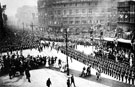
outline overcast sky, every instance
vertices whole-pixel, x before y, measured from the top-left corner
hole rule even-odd
[[[24,5],[37,6],[37,0],[0,0],[0,1],[2,5],[6,4],[7,5],[6,14],[9,16],[14,16],[16,13],[16,11],[18,7],[22,7]]]
[[[0,1],[2,5],[6,4],[7,6],[6,14],[9,16],[12,16],[16,14],[16,11],[18,7],[23,7],[21,6],[26,5],[37,6],[37,0],[0,0]],[[119,0],[122,1],[126,1],[124,0]],[[135,1],[135,0],[132,0],[134,1]]]

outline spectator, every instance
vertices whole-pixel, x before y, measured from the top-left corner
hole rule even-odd
[[[70,79],[68,77],[67,82],[67,87],[70,87]]]
[[[46,86],[49,87],[50,87],[50,86],[52,83],[49,77],[48,80],[46,82]]]
[[[28,68],[26,68],[25,73],[26,77],[28,80],[28,82],[31,82],[30,77],[30,73]]]
[[[73,83],[74,87],[76,87],[73,74],[71,76],[71,85],[70,85],[71,87]]]

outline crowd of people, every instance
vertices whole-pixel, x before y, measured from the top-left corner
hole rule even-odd
[[[84,66],[80,76],[81,77],[91,76],[91,65],[90,64],[87,68],[85,67]]]
[[[125,64],[130,67],[134,67],[131,65],[133,65],[131,61],[133,59],[134,55],[132,51],[131,50],[118,47],[117,46],[117,51],[115,47],[113,48],[112,48],[108,46],[104,46],[106,47],[103,47],[103,49],[98,48],[95,52],[96,56],[99,57],[100,57],[111,60],[115,62],[119,62],[120,63]]]
[[[81,52],[74,50],[74,47],[68,47],[68,50],[69,54],[68,54],[70,57],[82,62],[87,65],[91,64],[90,65],[87,69],[85,68],[83,68],[81,75],[85,77],[86,76],[91,75],[91,67],[95,68],[98,71],[97,76],[98,79],[100,75],[98,73],[104,73],[113,77],[119,80],[120,81],[125,82],[131,84],[131,83],[134,84],[135,76],[135,69],[132,67],[130,67],[129,60],[130,59],[126,57],[132,53],[130,51],[126,52],[125,51],[120,49],[116,51],[113,51],[113,49],[106,47],[103,48],[105,49],[99,50],[93,54],[96,56],[90,55],[88,56]],[[27,58],[24,58],[23,55],[17,55],[14,54],[10,55],[2,56],[3,65],[1,62],[2,67],[0,71],[9,72],[10,79],[11,78],[15,76],[17,71],[21,72],[20,73],[20,75],[23,75],[24,71],[26,71],[28,77],[30,77],[29,73],[29,69],[34,69],[39,67],[40,66],[45,65],[47,60],[46,59],[48,58],[50,62],[48,62],[48,65],[53,65],[56,61],[57,58],[55,57],[46,57],[36,56],[38,57],[27,56]],[[37,48],[40,50],[38,51],[42,51],[42,45],[41,48],[38,42],[33,42],[28,40],[26,40],[25,44],[18,46],[20,45],[12,46],[10,45],[4,48],[5,47],[0,48],[2,49],[1,52],[8,51],[18,50],[22,49]],[[91,45],[91,44],[84,41],[68,40],[72,43],[74,43],[84,45]],[[63,67],[61,61],[60,59],[58,64],[61,72],[67,71],[66,70],[66,65],[65,63]],[[59,38],[43,38],[46,40],[60,42],[64,42],[64,40]],[[66,49],[62,47],[62,50],[60,47],[59,49],[65,52],[61,52],[66,54]],[[128,61],[128,63],[126,62],[124,61]],[[22,71],[19,71],[20,69]],[[45,44],[44,46],[46,46]],[[48,44],[47,46],[49,46]],[[128,60],[125,60],[126,59]],[[30,83],[30,80],[29,81]]]
[[[56,57],[51,56],[47,56],[37,55],[36,57],[34,56],[29,55],[26,57],[23,56],[23,53],[21,53],[22,51],[20,50],[20,55],[17,50],[15,54],[15,52],[7,52],[7,54],[1,55],[0,58],[0,72],[6,74],[4,73],[8,73],[9,74],[9,78],[11,79],[15,77],[16,76],[20,75],[24,75],[25,73],[27,80],[28,78],[28,82],[32,82],[30,80],[30,70],[32,69],[36,69],[40,67],[45,66],[51,68],[51,67],[55,67],[59,68],[61,72],[65,72],[67,68],[65,62],[64,62],[60,59],[59,59],[55,56]],[[36,49],[40,52],[44,50],[42,49],[45,48],[49,46],[50,44],[51,43],[47,43],[43,44],[38,45],[38,47],[37,48],[33,48],[31,49]]]
[[[87,65],[90,64],[91,64],[91,66],[97,70],[102,73],[104,73],[113,77],[119,80],[120,81],[125,82],[130,84],[134,84],[135,78],[135,72],[133,68],[126,65],[126,64],[113,61],[109,59],[100,57],[101,56],[92,56],[90,55],[88,56],[81,52],[80,52],[68,47],[68,53],[69,51],[68,56],[71,56],[69,57],[73,58],[81,62],[82,62]],[[62,54],[63,52],[65,55],[66,51],[65,47],[61,47]],[[83,70],[85,71],[85,67]]]

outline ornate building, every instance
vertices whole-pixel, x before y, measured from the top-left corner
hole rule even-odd
[[[135,25],[135,1],[130,1],[132,0],[128,1],[118,2],[118,16],[119,14],[118,19],[118,27],[121,28],[123,32],[130,32],[134,31]],[[125,33],[121,36],[124,38],[131,39],[131,36],[127,37],[126,33]]]
[[[38,0],[38,4],[39,20],[40,26],[44,27],[47,29],[51,29],[54,31],[59,32],[62,26],[63,27],[67,27],[73,32],[87,32],[92,29],[93,30],[97,30],[98,32],[101,28],[102,30],[106,29],[108,30],[115,29],[117,24],[117,0]]]

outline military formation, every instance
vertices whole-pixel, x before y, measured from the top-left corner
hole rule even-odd
[[[99,57],[94,57],[90,55],[88,56],[81,52],[77,51],[72,48],[68,47],[67,51],[66,50],[66,48],[64,47],[62,47],[60,48],[62,53],[66,54],[66,51],[69,57],[70,55],[70,57],[75,59],[81,62],[82,62],[87,65],[91,64],[91,66],[97,70],[100,70],[102,74],[103,73],[104,73],[115,78],[120,81],[123,82],[130,84],[133,84],[134,86],[135,76],[135,72],[133,66],[132,68],[128,66],[125,64],[112,61],[113,60],[106,59]]]
[[[94,68],[99,71],[99,72],[104,73],[115,78],[120,81],[123,82],[134,85],[135,75],[135,69],[133,67],[127,66],[127,65],[123,63],[115,62],[109,59],[100,57],[101,56],[85,55],[84,53],[77,51],[74,48],[77,46],[71,46],[66,50],[65,46],[59,46],[61,47],[57,47],[56,49],[61,51],[62,53],[66,54],[72,58],[73,58],[79,61],[84,63],[86,65],[90,65],[90,68]],[[11,79],[15,76],[17,71],[19,71],[21,76],[22,75],[23,75],[26,70],[26,74],[27,72],[28,77],[30,77],[29,72],[28,74],[28,69],[33,69],[43,65],[46,64],[46,59],[50,59],[48,60],[52,62],[48,62],[48,64],[52,64],[55,63],[57,58],[55,60],[55,56],[54,58],[43,57],[39,56],[37,57],[27,56],[26,58],[21,55],[20,56],[13,54],[14,55],[10,55],[4,56],[2,57],[3,63],[1,70],[5,71],[6,70],[9,72],[9,76]],[[42,51],[44,49],[41,47],[47,47],[51,44],[49,43],[47,44],[40,44],[33,44],[32,46],[27,45],[25,46],[13,48],[16,50],[17,49],[28,49],[35,48],[39,50],[40,51]],[[88,67],[87,70],[86,68],[87,72],[86,74],[85,72],[81,75],[84,76],[89,76],[91,75],[91,71]],[[73,41],[74,43],[81,44],[81,43],[74,41]],[[61,39],[60,39],[56,42],[61,42]],[[61,63],[59,62],[60,67],[61,67]],[[28,80],[30,82],[29,78]],[[85,45],[84,43],[83,45]],[[6,69],[4,69],[5,67]],[[12,54],[12,51],[11,52]]]

